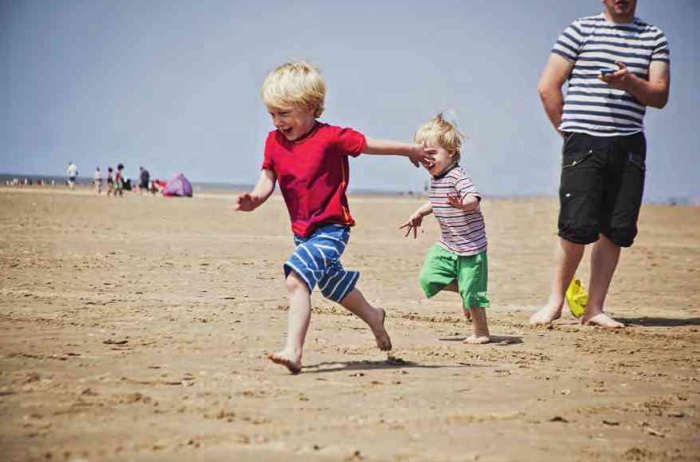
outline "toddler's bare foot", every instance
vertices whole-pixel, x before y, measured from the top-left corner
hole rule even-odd
[[[591,316],[584,315],[581,321],[583,325],[597,326],[605,328],[624,328],[625,325],[615,320],[604,313],[600,312]]]
[[[490,336],[486,335],[478,335],[474,334],[463,341],[463,343],[468,344],[483,344],[490,343]]]
[[[293,374],[297,374],[301,372],[302,366],[301,362],[301,358],[289,353],[285,350],[275,353],[269,353],[268,358],[275,363],[287,367],[289,371]]]
[[[382,351],[390,351],[392,348],[391,340],[384,326],[384,323],[386,314],[384,309],[380,308],[375,308],[380,312],[378,321],[380,321],[374,325],[371,325],[371,329],[375,337],[378,348]]]
[[[543,325],[549,325],[555,320],[561,318],[562,309],[562,305],[556,306],[549,303],[542,308],[530,317],[529,321],[530,325],[534,326]]]

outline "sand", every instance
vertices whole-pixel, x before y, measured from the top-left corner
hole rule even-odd
[[[554,199],[485,200],[483,207],[489,240],[490,296],[489,322],[494,342],[486,346],[461,343],[472,329],[462,318],[457,297],[447,293],[425,301],[416,280],[424,255],[439,235],[434,219],[428,218],[418,240],[405,239],[398,227],[423,200],[417,197],[349,197],[357,223],[343,264],[362,273],[359,286],[370,301],[385,308],[394,347],[391,360],[375,346],[370,330],[359,320],[314,293],[311,327],[307,340],[302,374],[294,376],[265,357],[283,346],[287,304],[281,265],[293,248],[286,211],[278,195],[253,214],[234,214],[232,193],[200,193],[193,199],[168,199],[130,194],[120,199],[95,196],[90,190],[0,188],[0,459],[4,461],[511,461],[688,461],[700,459],[700,209],[651,205],[643,207],[637,244],[624,252],[608,298],[608,313],[629,326],[620,332],[581,326],[568,314],[551,329],[528,327],[527,319],[546,299],[550,280],[557,206]],[[587,282],[587,262],[578,273]]]

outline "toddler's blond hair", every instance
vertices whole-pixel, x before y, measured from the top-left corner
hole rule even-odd
[[[326,87],[319,68],[304,61],[284,63],[268,74],[261,88],[261,97],[266,107],[281,109],[290,107],[304,109],[311,109],[316,117],[320,117],[324,110]]]
[[[426,142],[433,142],[444,148],[451,154],[455,161],[459,161],[461,153],[462,140],[466,138],[458,129],[455,123],[445,120],[443,113],[440,113],[419,127],[414,136],[414,141],[419,144]]]

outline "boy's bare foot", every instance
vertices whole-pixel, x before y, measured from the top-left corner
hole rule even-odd
[[[490,343],[490,337],[487,335],[478,335],[474,334],[463,341],[463,343],[468,344],[483,344]]]
[[[268,358],[275,363],[287,367],[289,371],[293,374],[297,374],[301,372],[302,366],[301,362],[301,358],[296,358],[291,355],[284,350],[276,353],[269,353]]]
[[[379,321],[376,325],[371,325],[371,329],[375,337],[378,348],[382,351],[390,351],[392,348],[391,340],[384,326],[384,323],[386,315],[385,310],[381,308],[375,308],[380,312],[380,316]]]
[[[529,320],[530,325],[534,326],[543,325],[549,325],[555,320],[561,318],[562,309],[562,305],[557,306],[548,304],[542,308],[531,316]]]
[[[604,313],[600,312],[589,317],[584,314],[580,324],[592,326],[597,326],[605,328],[624,328],[625,325],[615,320]]]

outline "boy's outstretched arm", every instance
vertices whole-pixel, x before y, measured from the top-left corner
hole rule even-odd
[[[419,208],[409,217],[408,221],[399,227],[399,229],[407,228],[406,233],[404,237],[407,237],[413,230],[413,236],[415,240],[417,237],[417,229],[421,226],[423,218],[424,217],[432,213],[432,206],[430,202],[428,202]]]
[[[253,211],[267,200],[274,190],[276,181],[276,177],[273,170],[263,169],[259,179],[253,191],[249,193],[245,193],[240,195],[236,198],[236,202],[233,207],[234,211]]]
[[[479,205],[480,201],[480,197],[473,194],[469,194],[460,200],[459,197],[450,195],[448,197],[448,201],[450,205],[461,210],[466,211],[471,211],[476,209]]]
[[[424,146],[416,144],[411,144],[400,142],[387,140],[371,139],[366,139],[366,147],[363,152],[367,154],[382,155],[397,155],[409,157],[410,161],[418,168],[420,163],[427,167],[432,165],[434,159],[433,155],[427,152]]]

